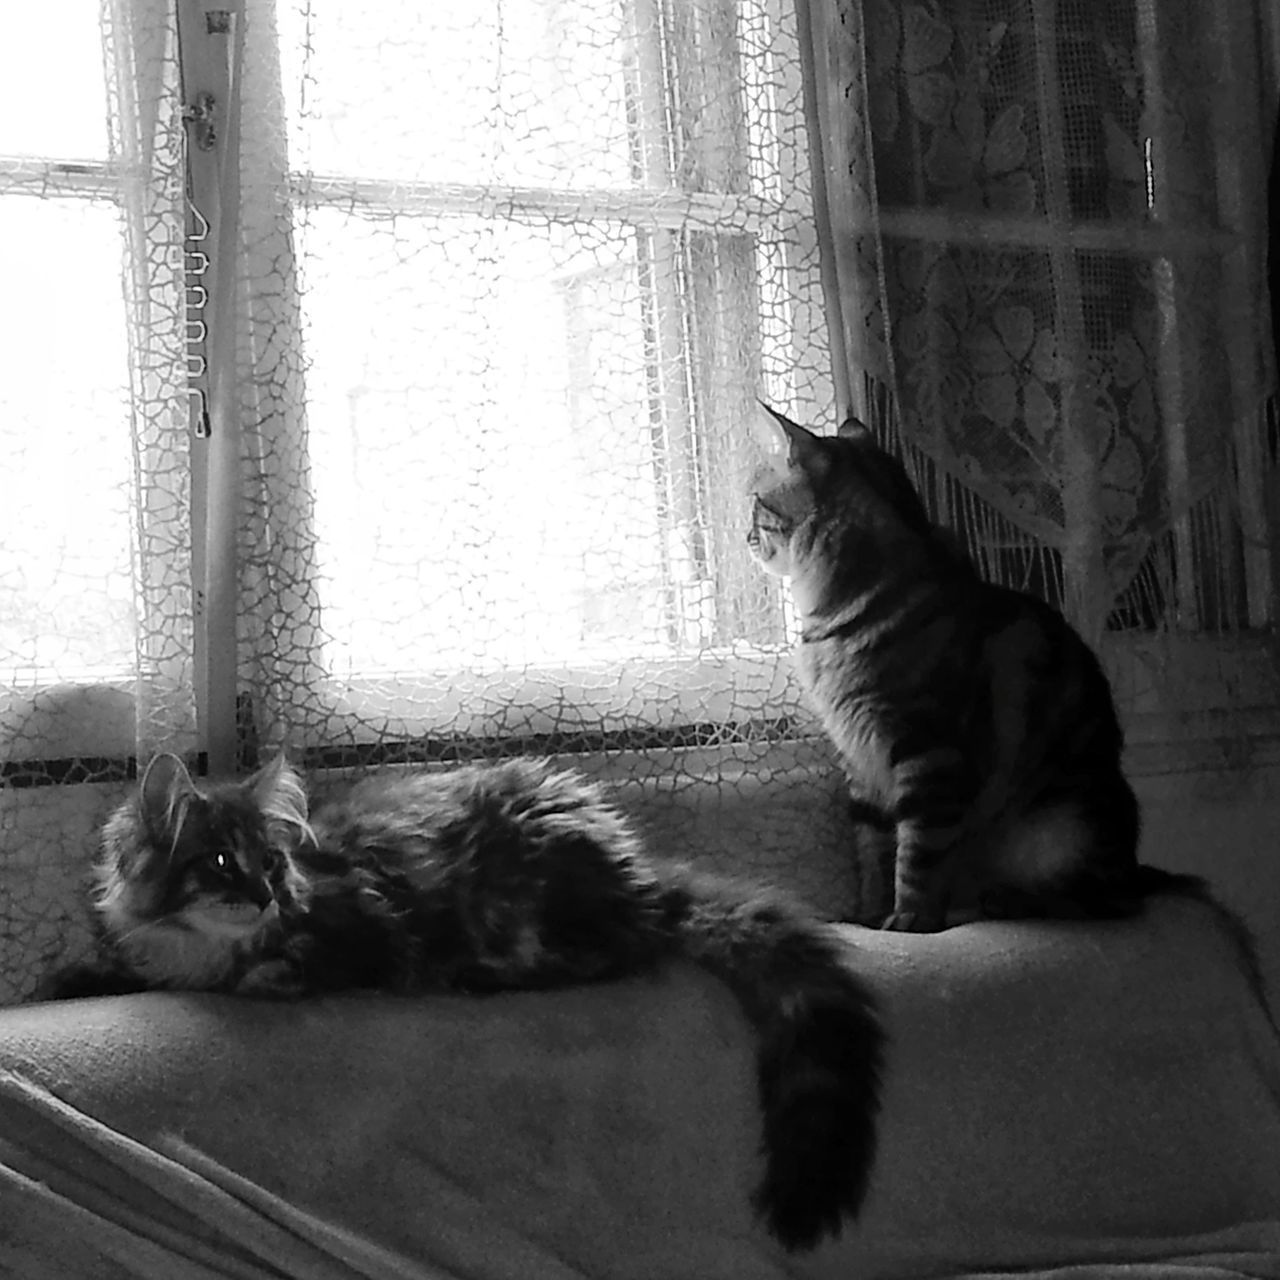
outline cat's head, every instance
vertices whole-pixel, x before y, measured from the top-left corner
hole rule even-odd
[[[746,540],[754,557],[767,572],[785,578],[803,570],[805,558],[825,548],[829,555],[834,548],[822,535],[856,529],[866,534],[865,543],[935,537],[936,531],[902,464],[879,445],[871,431],[855,417],[848,417],[835,436],[818,436],[764,404],[755,428],[766,459],[753,478],[751,524]]]
[[[214,986],[234,957],[235,944],[248,938],[273,916],[273,883],[291,851],[309,837],[305,791],[297,775],[281,756],[242,782],[196,783],[179,758],[164,752],[150,762],[135,793],[118,808],[103,827],[101,852],[96,865],[95,904],[105,929],[124,956],[141,975],[163,986]]]

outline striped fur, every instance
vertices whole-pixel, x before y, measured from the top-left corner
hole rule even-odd
[[[810,1248],[860,1210],[873,1162],[883,1039],[872,994],[847,964],[832,929],[772,890],[699,873],[647,855],[624,817],[583,777],[533,761],[366,778],[309,815],[302,782],[281,759],[244,782],[196,785],[176,757],[160,755],[150,766],[138,791],[106,823],[98,872],[97,911],[115,963],[99,990],[176,986],[282,998],[361,987],[399,993],[536,989],[625,977],[682,957],[706,969],[730,988],[758,1037],[757,1080],[762,1111],[764,1172],[754,1203],[773,1235],[790,1249]],[[93,986],[70,974],[63,994],[90,994]]]
[[[1140,809],[1121,767],[1123,739],[1107,678],[1093,652],[1057,611],[1032,596],[987,583],[949,535],[932,524],[904,469],[855,418],[834,437],[820,437],[768,409],[771,460],[756,479],[749,546],[767,572],[788,578],[801,622],[798,669],[847,772],[861,853],[894,863],[894,903],[884,927],[920,932],[942,928],[955,895],[976,898],[989,915],[1122,916],[1137,912],[1145,895],[1159,888],[1201,893],[1200,881],[1138,866]]]

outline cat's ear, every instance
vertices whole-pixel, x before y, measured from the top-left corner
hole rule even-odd
[[[765,451],[770,457],[787,466],[805,468],[817,462],[822,452],[819,438],[805,428],[792,421],[763,401],[758,401],[763,411],[755,417],[756,435]]]
[[[243,783],[266,818],[282,822],[295,829],[307,830],[308,802],[305,787],[297,772],[290,766],[285,755],[281,752]]]
[[[851,412],[840,426],[837,433],[840,438],[859,443],[877,443],[872,430]]]
[[[163,752],[154,756],[145,769],[139,788],[139,802],[148,837],[159,848],[170,848],[174,846],[190,798],[198,795],[198,791],[183,761],[173,753]]]

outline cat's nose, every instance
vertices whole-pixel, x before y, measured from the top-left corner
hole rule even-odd
[[[254,904],[260,908],[264,908],[271,904],[273,897],[270,885],[266,878],[250,880],[247,884],[247,895]]]

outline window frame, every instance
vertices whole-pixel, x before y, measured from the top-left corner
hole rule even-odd
[[[694,568],[692,575],[670,572],[672,652],[652,660],[629,658],[622,685],[655,682],[684,698],[682,725],[665,731],[639,727],[621,706],[583,674],[614,669],[586,659],[567,667],[540,665],[516,673],[488,668],[482,676],[453,672],[375,672],[321,679],[320,689],[333,740],[399,741],[402,752],[485,751],[512,727],[506,714],[498,728],[488,710],[496,689],[506,690],[504,706],[529,706],[523,733],[541,742],[545,715],[537,699],[554,687],[556,706],[580,705],[599,720],[595,738],[708,736],[712,708],[725,703],[699,674],[712,670],[741,688],[776,690],[787,648],[784,606],[777,585],[760,573],[730,592],[716,577],[715,565],[744,554],[735,539],[731,552],[725,542],[746,510],[741,493],[710,494],[701,473],[699,449],[742,451],[738,422],[715,422],[700,381],[700,353],[736,341],[717,330],[717,314],[722,312],[719,264],[696,261],[688,240],[706,226],[708,240],[788,247],[810,229],[799,255],[818,255],[811,212],[795,193],[807,157],[781,147],[776,199],[754,194],[739,173],[738,190],[691,190],[679,185],[679,174],[709,167],[693,144],[674,154],[665,140],[655,141],[643,121],[667,120],[676,109],[677,82],[690,65],[707,75],[692,37],[674,53],[672,27],[690,19],[681,0],[632,0],[633,20],[649,15],[651,36],[638,62],[670,60],[645,72],[646,86],[630,88],[641,123],[632,139],[637,180],[630,194],[616,191],[430,182],[290,170],[284,185],[295,217],[310,209],[336,208],[377,221],[408,214],[470,212],[482,204],[518,221],[577,220],[594,214],[630,229],[653,283],[645,302],[654,349],[648,360],[652,430],[667,442],[669,470],[655,481],[667,490],[668,531],[686,550],[674,558]],[[734,640],[733,617],[768,600],[778,618],[767,643],[747,644]],[[785,342],[792,347],[826,346],[827,328],[819,300],[793,317]],[[800,733],[791,715],[718,721],[731,739]],[[758,367],[756,378],[780,404],[796,391],[788,372]],[[414,709],[441,705],[440,687],[447,686],[452,730],[447,743],[432,728],[433,713]],[[760,22],[776,25],[785,0],[753,0]],[[467,714],[456,695],[463,689],[481,710]],[[743,412],[751,411],[754,388],[740,390]],[[825,370],[815,394],[829,400],[829,378]],[[725,12],[736,12],[735,0],[716,0]],[[234,719],[229,703],[222,710],[225,723]],[[325,745],[309,744],[321,756]]]
[[[1266,567],[1267,610],[1258,629],[1235,633],[1112,634],[1104,637],[1101,649],[1129,723],[1131,766],[1138,776],[1280,760],[1280,699],[1270,619],[1276,592],[1274,559]],[[816,734],[816,723],[782,717],[735,726],[730,710],[719,710],[713,686],[739,680],[761,693],[756,705],[787,705],[794,699],[784,635],[774,644],[713,646],[686,663],[656,662],[651,669],[634,668],[635,679],[658,678],[688,687],[692,726],[721,724],[728,742],[772,741]],[[118,202],[111,162],[0,159],[0,175],[38,184],[49,193]],[[748,197],[672,192],[655,204],[646,192],[645,214],[658,229],[707,212],[740,220],[745,234],[758,234],[768,222]],[[90,682],[86,687],[117,698],[122,730],[75,743],[50,729],[50,759],[94,762],[108,770],[131,755],[132,736],[125,722],[124,702],[129,686],[124,677]],[[398,694],[336,686],[329,694],[335,719],[354,714],[356,725],[377,725],[395,712],[395,703],[414,692],[414,680],[407,679]],[[230,700],[222,709],[223,734],[210,733],[217,720],[212,707],[203,709],[201,721],[205,742],[223,744],[210,752],[210,762],[235,760],[242,733],[243,707],[230,680]],[[482,710],[459,742],[441,744],[425,725],[420,737],[407,739],[405,750],[481,751],[496,738]],[[324,200],[372,200],[382,209],[390,197],[363,182],[318,178]],[[513,190],[513,198],[527,199],[542,217],[557,201],[556,193]],[[1260,494],[1261,515],[1269,535],[1277,527],[1275,485]],[[582,672],[531,672],[536,688],[543,677],[556,679],[566,689],[582,683]],[[644,740],[646,732],[619,713],[614,719],[620,739]],[[201,450],[193,450],[193,493],[205,493],[211,486],[207,473],[199,473]],[[479,700],[480,684],[459,682],[450,696]],[[546,743],[535,711],[521,740]],[[24,775],[27,764],[6,759],[0,766],[7,781]],[[5,699],[16,707],[30,695],[39,701],[50,690],[18,690]],[[210,648],[207,601],[197,633]],[[405,198],[446,200],[448,192],[410,192]],[[197,0],[179,0],[182,5],[204,12]],[[527,684],[511,687],[512,697],[522,697]]]

